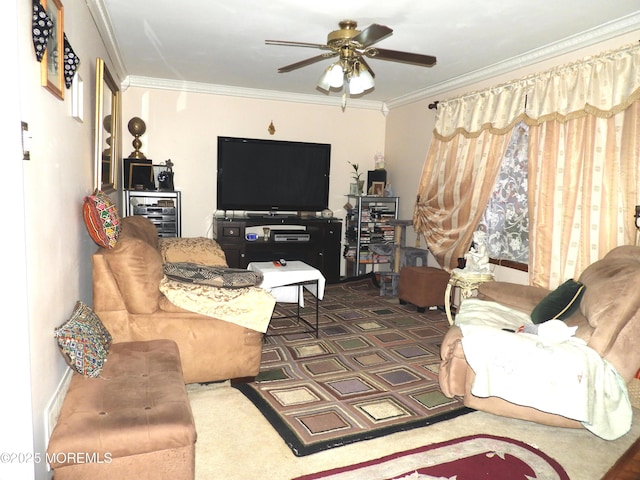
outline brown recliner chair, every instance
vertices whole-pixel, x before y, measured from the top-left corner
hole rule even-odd
[[[178,344],[185,383],[206,382],[255,376],[260,370],[263,333],[226,321],[185,310],[171,303],[160,290],[160,283],[164,276],[163,261],[156,227],[146,218],[139,216],[122,218],[122,229],[116,246],[111,249],[100,248],[93,256],[93,308],[113,337],[113,343],[162,339],[172,339]],[[212,250],[218,250],[224,258],[222,251],[213,240],[202,239],[208,242]],[[189,256],[198,253],[185,251],[186,257],[176,261],[188,261]]]
[[[625,382],[629,383],[640,367],[640,269],[640,246],[621,246],[610,251],[605,257],[586,268],[579,278],[586,288],[578,310],[564,321],[568,326],[578,326],[575,336],[582,339],[614,367]],[[475,374],[467,362],[462,344],[463,335],[460,327],[453,325],[447,332],[441,346],[441,363],[439,371],[439,383],[442,391],[447,397],[459,396],[464,398],[464,404],[471,408],[509,417],[519,418],[549,425],[578,428],[584,426],[578,421],[530,407],[515,404],[498,397],[476,397],[471,392]],[[490,282],[480,285],[478,298],[494,301],[511,308],[530,314],[534,307],[551,291],[538,287],[500,282]]]

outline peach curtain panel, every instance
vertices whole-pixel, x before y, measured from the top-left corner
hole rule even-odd
[[[529,180],[530,246],[530,283],[551,288],[571,277],[577,277],[584,268],[616,245],[633,243],[633,206],[640,202],[638,190],[640,162],[640,128],[638,100],[640,96],[640,45],[631,45],[484,91],[441,102],[438,106],[436,125],[418,189],[418,197],[414,213],[414,228],[424,236],[429,248],[444,268],[450,269],[469,247],[472,235],[489,197],[513,127],[521,119],[530,125]]]
[[[465,136],[462,132],[455,134],[451,140],[434,139],[428,152],[418,191],[418,196],[413,219],[414,229],[423,235],[430,250],[443,268],[449,270],[457,266],[457,258],[461,257],[468,251],[471,244],[473,232],[481,217],[493,190],[496,177],[509,140],[509,135],[497,135],[483,129],[474,137]]]

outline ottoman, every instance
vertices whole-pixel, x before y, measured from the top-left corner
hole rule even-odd
[[[406,266],[401,269],[398,290],[398,296],[401,304],[411,303],[417,307],[418,312],[424,312],[426,307],[437,306],[444,306],[445,302],[444,295],[450,276],[448,272],[439,268],[422,266]]]
[[[73,479],[158,479],[185,480],[194,478],[196,429],[183,378],[178,348],[174,340],[162,340],[115,343],[111,345],[107,359],[99,377],[91,378],[74,373],[57,422],[50,439],[47,454],[56,480]]]

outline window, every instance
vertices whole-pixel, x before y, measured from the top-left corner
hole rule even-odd
[[[529,254],[528,180],[528,159],[529,127],[523,121],[515,126],[491,197],[479,225],[479,229],[486,231],[489,255],[492,259],[507,260],[528,264]]]

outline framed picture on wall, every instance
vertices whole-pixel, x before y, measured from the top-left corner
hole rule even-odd
[[[42,5],[53,24],[41,62],[41,84],[57,97],[62,100],[64,96],[64,10],[61,0],[40,0]]]

